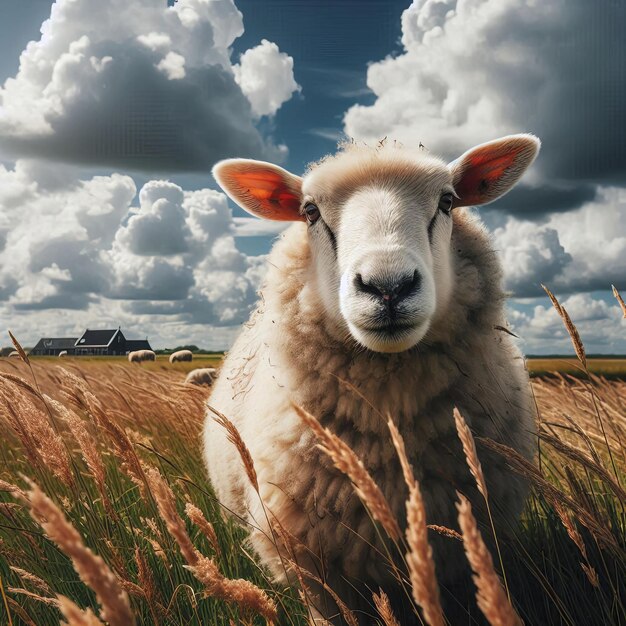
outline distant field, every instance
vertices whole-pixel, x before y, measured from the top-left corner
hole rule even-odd
[[[528,368],[531,376],[541,376],[556,372],[572,375],[578,377],[584,376],[584,372],[576,358],[562,358],[527,358]],[[195,355],[193,362],[186,362],[170,364],[168,355],[157,355],[157,362],[145,362],[140,365],[133,364],[134,367],[141,367],[148,370],[171,370],[185,372],[201,367],[218,367],[224,356],[217,354],[213,355]],[[626,379],[626,358],[592,358],[588,360],[588,370],[594,374],[612,379]],[[127,363],[127,357],[102,357],[64,357],[63,362],[82,363]],[[52,361],[57,363],[61,360],[57,357],[33,357],[34,361],[39,362]]]
[[[541,376],[555,372],[563,374],[569,374],[577,377],[584,376],[584,371],[576,358],[547,358],[545,359],[535,358],[527,360],[529,372],[533,376]],[[608,359],[598,358],[588,359],[588,368],[591,373],[609,378],[626,378],[626,358],[612,358]]]
[[[140,364],[135,363],[129,364],[127,356],[101,356],[85,357],[87,356],[74,357],[70,356],[61,358],[52,356],[38,357],[31,357],[34,362],[39,363],[52,362],[56,364],[65,363],[70,363],[78,365],[83,363],[96,364],[100,363],[105,364],[119,364],[126,363],[130,367],[139,367],[143,369],[152,371],[157,370],[179,371],[186,373],[196,368],[213,367],[219,366],[223,356],[218,354],[216,355],[195,355],[192,362],[180,362],[172,364],[169,363],[169,355],[157,355],[157,360],[154,362],[144,362]]]

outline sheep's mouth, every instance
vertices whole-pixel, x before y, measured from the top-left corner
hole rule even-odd
[[[390,322],[384,325],[368,326],[360,325],[359,328],[364,332],[376,334],[382,336],[394,337],[402,334],[411,332],[416,328],[415,324],[402,323],[398,322]]]

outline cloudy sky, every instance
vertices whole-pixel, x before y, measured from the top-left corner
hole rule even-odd
[[[343,135],[373,143],[386,135],[407,145],[419,144],[451,160],[471,146],[513,132],[534,131],[543,141],[542,153],[522,184],[499,202],[479,210],[503,258],[510,301],[509,321],[529,354],[570,353],[571,345],[539,284],[548,284],[569,310],[590,352],[626,353],[626,324],[609,289],[612,283],[626,293],[626,45],[626,3],[609,0],[353,0],[107,0],[2,0],[0,7],[0,323],[31,346],[40,336],[76,336],[82,329],[122,325],[131,337],[148,336],[156,348],[191,342],[212,349],[226,349],[253,306],[277,225],[248,218],[218,190],[208,172],[217,159],[236,156],[271,160],[299,174],[307,163],[331,151]]]

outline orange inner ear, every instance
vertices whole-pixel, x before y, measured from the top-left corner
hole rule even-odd
[[[471,204],[475,202],[479,202],[481,197],[488,193],[494,183],[503,177],[507,170],[514,163],[519,151],[510,150],[501,155],[495,156],[492,151],[479,152],[469,156],[469,160],[461,179],[456,186],[456,190],[464,204]]]
[[[300,197],[298,193],[288,187],[285,180],[280,174],[269,171],[252,171],[250,172],[237,172],[231,175],[244,194],[252,196],[258,203],[257,212],[263,217],[274,220],[287,221],[304,221],[304,217],[300,213]]]

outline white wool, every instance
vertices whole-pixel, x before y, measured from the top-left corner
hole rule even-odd
[[[129,362],[156,361],[156,356],[154,352],[150,350],[139,350],[137,351],[132,351],[128,354],[128,358]]]
[[[454,209],[450,251],[452,273],[450,298],[441,304],[423,341],[405,352],[383,353],[362,349],[352,338],[339,337],[326,317],[319,286],[311,278],[311,254],[306,223],[293,223],[274,247],[268,259],[269,270],[259,306],[227,356],[208,403],[233,421],[250,451],[258,477],[261,501],[246,477],[238,452],[208,413],[205,430],[205,456],[212,484],[221,503],[250,524],[252,545],[278,580],[286,577],[266,518],[273,516],[303,547],[297,554],[302,565],[319,572],[321,559],[330,584],[341,595],[350,596],[350,586],[343,577],[377,588],[394,586],[394,578],[378,550],[385,550],[375,527],[349,482],[316,446],[316,440],[292,409],[293,402],[305,408],[352,447],[380,486],[402,526],[406,523],[405,503],[407,491],[385,421],[390,415],[403,436],[410,461],[423,492],[429,523],[457,529],[456,489],[470,497],[479,517],[483,508],[454,427],[453,408],[457,405],[476,437],[489,437],[512,447],[530,459],[533,451],[534,406],[523,358],[509,336],[497,328],[505,326],[500,265],[484,227],[469,209]],[[503,460],[478,444],[478,451],[486,477],[494,520],[504,535],[517,520],[526,494],[526,482],[509,471]],[[459,542],[435,536],[431,537],[440,583],[454,582],[466,567]],[[359,159],[352,151],[345,159]]]
[[[186,375],[185,383],[200,385],[206,385],[211,386],[217,377],[217,370],[214,368],[199,368],[191,371]]]
[[[189,350],[183,349],[185,350],[179,350],[171,354],[169,358],[169,362],[171,363],[187,361],[193,361],[193,353]]]

